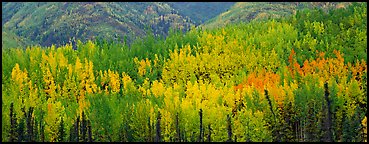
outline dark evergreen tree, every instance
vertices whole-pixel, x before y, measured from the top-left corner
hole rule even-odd
[[[227,142],[232,142],[232,129],[231,118],[228,113],[227,118],[227,127],[228,137]]]
[[[175,118],[176,132],[176,140],[177,142],[181,142],[182,141],[181,136],[180,128],[179,125],[180,127],[179,120],[179,116],[177,111]]]
[[[64,122],[63,118],[62,118],[60,123],[58,135],[58,142],[63,142],[64,140],[64,136],[65,138],[66,133],[64,129]]]
[[[161,115],[159,111],[158,114],[156,126],[156,137],[155,141],[157,142],[161,142],[162,141],[161,138],[161,128],[160,127]]]
[[[17,129],[17,134],[18,132],[17,136],[18,134],[18,142],[24,142],[25,140],[25,134],[24,136],[25,132],[24,131],[25,127],[25,123],[23,119],[21,119]]]
[[[34,136],[33,132],[34,132],[33,126],[34,128],[33,118],[32,120],[33,107],[31,107],[28,109],[27,118],[26,116],[27,131],[27,137],[26,141],[30,142],[34,141]]]
[[[16,113],[14,111],[14,105],[12,102],[10,105],[10,125],[11,123],[10,127],[9,140],[11,142],[15,142],[17,139],[17,132],[16,134],[17,122]]]
[[[92,137],[91,123],[89,119],[88,121],[88,142],[93,142]]]
[[[208,131],[207,142],[211,142],[211,135],[212,131],[210,123],[208,126]]]
[[[74,126],[74,132],[75,136],[74,137],[75,139],[74,140],[75,142],[79,142],[79,125],[80,121],[79,123],[79,117],[77,116]]]

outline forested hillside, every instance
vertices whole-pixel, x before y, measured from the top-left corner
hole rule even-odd
[[[200,8],[214,7],[217,9],[199,9],[193,12],[190,7],[184,7],[189,4],[184,4],[173,2],[169,3],[161,2],[26,2],[2,2],[2,27],[17,35],[42,46],[50,46],[53,44],[60,46],[78,39],[84,42],[88,40],[92,40],[100,38],[131,43],[137,38],[143,37],[151,31],[158,36],[167,36],[170,28],[175,28],[187,31],[196,24],[200,24],[199,17],[202,17],[201,21],[205,21],[213,17],[222,12],[233,3],[225,5],[221,3],[205,4],[200,5]],[[212,14],[204,13],[204,11],[213,10]],[[196,22],[192,20],[196,18]]]
[[[19,36],[9,31],[10,30],[3,29],[2,32],[2,47],[5,48],[10,48],[21,47],[25,47],[30,45],[34,45],[35,44],[31,41],[25,38]]]
[[[176,10],[177,10],[179,14],[186,16],[187,16],[193,20],[196,25],[197,25],[201,24],[214,17],[229,9],[229,8],[235,4],[235,2],[169,2],[167,3]]]
[[[77,41],[77,50],[68,43],[62,46],[17,48],[2,48],[2,142],[20,142],[24,141],[39,142],[116,142],[120,141],[147,142],[309,142],[367,142],[367,3],[353,3],[345,8],[328,10],[314,9],[299,10],[289,16],[261,21],[252,21],[248,23],[236,23],[213,29],[193,29],[187,32],[171,30],[166,38],[149,35],[142,39],[135,40],[130,46],[123,43],[101,39],[85,42]]]
[[[94,2],[86,3],[88,2],[33,2],[27,3],[19,2],[10,2],[6,3],[2,3],[3,14],[2,23],[3,28],[8,29],[19,36],[27,38],[43,46],[51,46],[52,44],[63,45],[77,39],[84,41],[100,38],[115,40],[121,39],[121,41],[131,42],[137,37],[144,37],[150,29],[156,34],[164,36],[168,33],[169,29],[175,27],[180,28],[186,31],[190,29],[190,27],[194,25],[189,18],[185,18],[177,13],[167,3],[136,3],[124,2],[116,3]]]
[[[215,28],[224,26],[228,24],[244,22],[248,22],[254,20],[263,20],[267,19],[276,18],[286,17],[295,14],[297,10],[310,9],[319,9],[324,11],[328,11],[330,9],[344,8],[351,4],[351,2],[237,2],[224,12],[202,24],[202,27],[207,28]]]

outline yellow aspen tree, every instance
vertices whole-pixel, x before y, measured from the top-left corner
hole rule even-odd
[[[79,118],[82,119],[82,113],[88,109],[90,105],[89,101],[85,98],[85,93],[80,91],[80,94],[78,104],[78,109],[75,110],[77,110],[77,114],[81,117]]]
[[[122,78],[123,88],[123,92],[125,95],[134,93],[138,91],[136,87],[134,82],[129,75],[124,72],[122,72]]]
[[[109,80],[108,76],[107,71],[102,72],[101,70],[99,71],[100,77],[100,81],[102,88],[103,92],[104,90],[107,95],[109,92],[108,88],[109,86]]]
[[[55,89],[56,91],[56,86],[54,80],[54,78],[50,71],[50,69],[46,67],[47,68],[43,68],[43,73],[44,87],[44,91],[48,97],[52,99],[52,101],[55,101],[57,95]]]
[[[119,92],[120,90],[120,81],[118,72],[110,71],[110,68],[108,71],[109,83],[110,88],[111,86],[111,92],[114,94]]]
[[[132,105],[131,107],[132,111],[132,114],[130,118],[131,123],[128,124],[129,126],[133,131],[132,137],[133,136],[137,141],[141,141],[149,140],[146,138],[150,137],[149,129],[148,120],[150,117],[150,125],[154,125],[156,118],[154,112],[156,107],[152,104],[150,100],[146,99],[147,100],[142,100],[137,103]]]
[[[77,83],[75,77],[75,75],[73,73],[73,66],[72,64],[68,64],[67,69],[68,69],[68,73],[65,80],[64,81],[62,88],[63,94],[64,97],[65,95],[68,100],[73,100],[71,101],[77,100]]]
[[[199,124],[198,111],[197,111],[194,103],[193,102],[192,98],[187,97],[182,99],[180,105],[182,112],[181,114],[185,116],[185,119],[183,119],[182,124],[183,128],[182,133],[184,133],[184,139],[187,141],[192,141],[193,136],[194,137],[196,138],[199,134],[198,128]]]
[[[137,57],[136,58],[135,56],[134,61],[137,66],[138,70],[138,73],[141,77],[142,76],[146,75],[147,71],[147,68],[149,68],[149,72],[153,71],[152,70],[151,67],[151,61],[149,60],[147,59],[149,58],[143,59],[139,61]]]
[[[17,115],[18,122],[20,120],[22,116],[21,114],[23,113],[21,109],[25,104],[25,102],[27,102],[28,97],[29,99],[28,93],[26,93],[26,89],[28,89],[29,81],[28,74],[26,70],[22,71],[20,68],[18,63],[17,62],[12,70],[11,77],[11,82],[12,90],[11,95],[11,100],[14,104],[14,110]]]
[[[77,88],[77,92],[75,96],[77,97],[77,102],[79,102],[81,98],[81,95],[84,95],[85,90],[83,89],[85,86],[85,77],[86,77],[83,71],[83,67],[82,63],[81,63],[79,58],[77,57],[75,64],[74,71],[76,76]]]
[[[142,86],[139,86],[138,90],[141,92],[142,96],[142,98],[146,98],[147,96],[151,95],[150,88],[149,78],[145,78],[144,82],[143,82]]]
[[[166,142],[173,141],[176,133],[174,125],[174,121],[172,115],[168,110],[159,108],[159,111],[161,115],[160,127],[162,132],[163,138],[164,141]]]
[[[157,98],[161,96],[163,96],[163,95],[165,91],[165,87],[163,83],[162,82],[158,82],[158,80],[156,80],[151,84],[151,88],[150,89],[153,95]]]
[[[30,80],[27,85],[28,85],[29,93],[29,95],[25,101],[25,105],[27,109],[30,107],[34,107],[32,108],[38,107],[39,104],[41,104],[41,101],[39,96],[38,93],[37,85],[35,83],[34,86],[31,80]]]
[[[56,55],[57,63],[58,61],[58,66],[61,68],[67,67],[68,65],[68,59],[66,58],[65,57],[63,53],[61,52],[63,51],[57,51]]]
[[[65,110],[63,104],[62,106],[61,102],[53,102],[50,98],[47,103],[47,114],[45,118],[46,125],[45,129],[46,133],[46,137],[47,141],[54,142],[58,141],[57,140],[58,134],[58,128],[60,124],[62,117],[64,117],[65,116],[64,111]]]
[[[20,68],[18,63],[17,62],[12,70],[11,77],[11,78],[19,88],[20,93],[21,92],[24,91],[24,85],[28,80],[28,76],[27,71],[23,72]]]
[[[86,89],[87,93],[92,94],[90,93],[95,93],[97,90],[97,85],[95,83],[95,78],[93,70],[93,65],[92,61],[87,61],[87,59],[85,59],[85,71],[87,76],[86,81]],[[119,76],[118,74],[118,78],[119,80]],[[119,81],[118,84],[119,86]]]

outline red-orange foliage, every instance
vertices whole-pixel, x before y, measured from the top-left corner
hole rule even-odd
[[[289,70],[292,76],[293,79],[294,77],[294,75],[296,71],[300,73],[302,73],[302,71],[299,64],[297,62],[295,58],[294,59],[294,55],[296,55],[295,51],[294,50],[293,48],[291,51],[291,53],[288,60],[289,62],[288,70]]]
[[[241,90],[246,86],[254,86],[258,91],[262,93],[266,87],[270,86],[274,86],[278,84],[279,84],[280,78],[280,76],[279,75],[272,72],[266,72],[264,68],[261,72],[254,72],[250,74],[249,74],[248,78],[238,85],[234,87],[235,91],[240,90]]]

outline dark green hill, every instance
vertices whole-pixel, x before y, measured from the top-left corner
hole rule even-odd
[[[186,16],[193,20],[196,25],[201,24],[210,19],[215,17],[228,9],[233,5],[236,3],[234,2],[169,2],[169,5],[173,7],[174,9],[178,11],[179,14]]]

